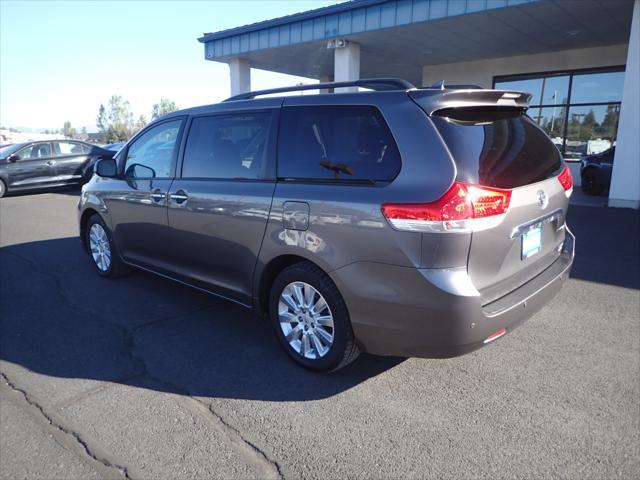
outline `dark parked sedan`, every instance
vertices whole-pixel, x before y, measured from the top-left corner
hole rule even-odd
[[[585,194],[597,196],[604,192],[609,190],[611,181],[612,167],[615,154],[615,146],[609,149],[600,153],[586,156],[582,158],[580,171],[581,173],[581,188]]]
[[[82,142],[66,140],[54,140],[19,143],[0,148],[0,198],[7,192],[74,184],[82,184],[87,182],[93,173],[93,166],[98,159],[105,158],[112,158],[114,152]]]

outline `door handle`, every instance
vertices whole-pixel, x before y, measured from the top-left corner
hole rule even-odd
[[[55,163],[55,161],[50,160],[46,162],[46,165],[51,166],[53,166]]]
[[[155,189],[150,195],[151,198],[156,202],[160,202],[165,199],[166,195],[166,194],[162,192],[158,189]]]
[[[188,196],[184,190],[181,189],[176,192],[171,194],[170,193],[170,198],[178,204],[182,204],[186,202],[188,198]]]

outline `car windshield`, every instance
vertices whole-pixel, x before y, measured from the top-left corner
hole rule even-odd
[[[5,158],[12,154],[16,152],[21,148],[27,144],[21,143],[19,144],[15,144],[0,148],[0,158]]]

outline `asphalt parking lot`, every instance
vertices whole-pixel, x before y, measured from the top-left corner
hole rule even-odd
[[[117,281],[98,278],[79,245],[76,223],[77,192],[17,196],[0,199],[0,478],[325,478],[637,478],[640,466],[640,223],[638,211],[571,206],[568,221],[577,237],[577,256],[571,279],[555,300],[513,333],[477,352],[450,360],[383,358],[364,355],[346,369],[331,375],[312,374],[294,365],[279,348],[267,324],[241,308],[141,271]]]

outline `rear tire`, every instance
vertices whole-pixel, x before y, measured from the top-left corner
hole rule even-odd
[[[128,274],[131,270],[122,260],[116,246],[110,231],[102,219],[98,214],[93,214],[88,221],[85,230],[85,244],[92,264],[100,276],[112,278],[116,278]]]
[[[581,188],[584,193],[588,195],[597,196],[601,195],[604,189],[600,176],[597,171],[591,168],[584,171],[581,177]]]
[[[344,367],[356,359],[360,352],[354,336],[346,304],[334,283],[323,271],[311,263],[303,262],[287,267],[276,278],[270,291],[269,306],[269,315],[276,335],[281,345],[292,359],[306,368],[318,371],[334,371]]]

